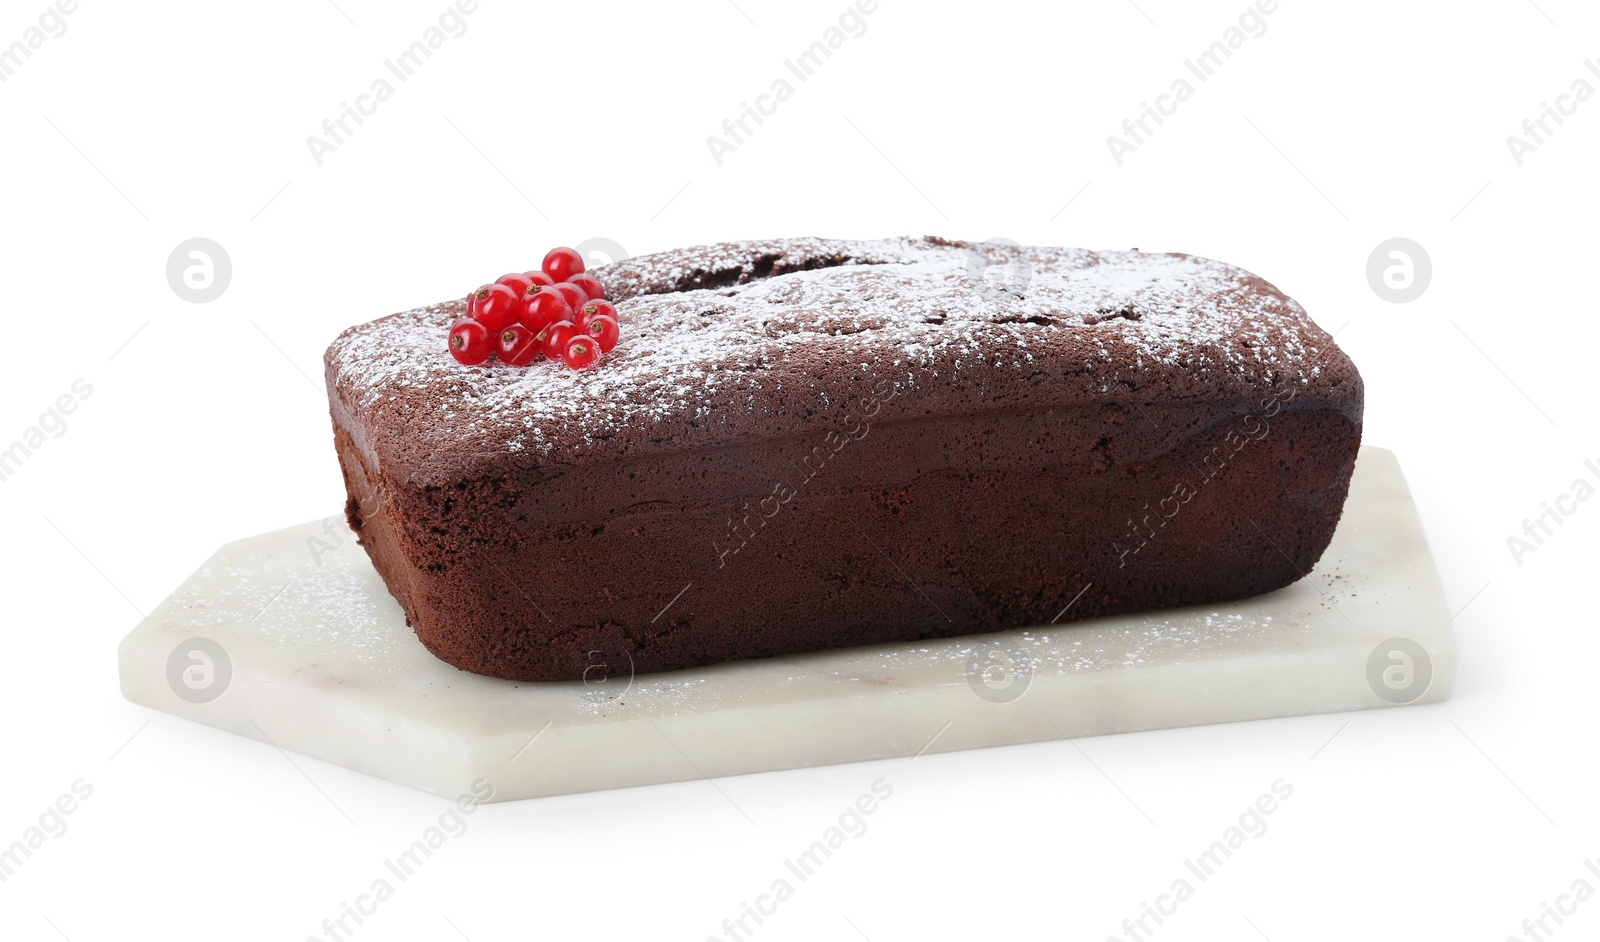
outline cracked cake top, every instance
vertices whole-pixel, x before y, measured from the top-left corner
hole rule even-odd
[[[797,239],[722,243],[627,259],[594,270],[618,308],[624,338],[598,367],[578,372],[546,359],[528,367],[462,366],[447,353],[444,334],[466,305],[460,300],[409,310],[348,329],[327,349],[325,363],[333,410],[373,466],[402,461],[421,484],[446,480],[511,456],[536,465],[563,465],[595,457],[629,457],[817,432],[835,414],[860,406],[887,380],[897,391],[875,421],[1002,409],[1044,409],[1078,402],[1143,404],[1164,399],[1206,401],[1294,383],[1300,405],[1315,401],[1360,420],[1361,384],[1353,364],[1296,302],[1245,269],[1189,255],[1011,246],[906,238],[864,241]]]

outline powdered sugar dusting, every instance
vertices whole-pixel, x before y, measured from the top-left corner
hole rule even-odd
[[[1255,384],[1312,383],[1321,375],[1316,362],[1331,342],[1297,304],[1254,275],[1227,264],[1190,256],[1048,248],[1019,249],[1027,264],[1007,269],[1001,249],[935,240],[828,241],[806,239],[722,244],[627,260],[596,271],[616,299],[623,339],[600,366],[580,373],[545,360],[525,368],[459,365],[446,353],[445,331],[464,306],[458,301],[407,311],[346,331],[327,352],[336,409],[382,418],[414,439],[484,451],[527,453],[531,461],[609,448],[641,451],[737,437],[778,412],[823,412],[848,405],[858,389],[883,376],[905,389],[978,389],[973,398],[1025,400],[1115,393],[1135,400],[1193,392],[1221,396]],[[1010,284],[983,282],[986,263],[1010,274]]]

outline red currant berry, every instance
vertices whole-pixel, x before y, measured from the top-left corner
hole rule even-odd
[[[614,321],[618,321],[619,317],[615,306],[610,302],[602,299],[588,301],[578,310],[575,322],[584,327],[591,318],[598,316],[608,316]]]
[[[498,338],[497,352],[501,360],[512,366],[525,366],[531,364],[539,356],[541,349],[533,331],[518,322],[503,329]]]
[[[573,312],[559,291],[549,286],[542,286],[526,297],[521,323],[537,333],[553,322],[573,320]]]
[[[533,281],[524,273],[509,273],[498,278],[496,283],[509,287],[519,297],[525,296]]]
[[[485,284],[467,295],[467,304],[464,316],[474,319],[478,318],[479,307],[488,296],[495,284]]]
[[[564,359],[567,365],[573,369],[578,370],[586,369],[599,361],[602,353],[598,341],[580,333],[570,338],[564,350]]]
[[[610,352],[615,346],[619,337],[619,328],[615,320],[609,316],[601,314],[592,316],[580,330],[594,338],[598,344],[602,352]]]
[[[535,286],[544,285],[552,285],[556,283],[552,277],[541,270],[536,270],[523,273]]]
[[[585,266],[581,255],[574,249],[567,247],[560,247],[550,250],[543,260],[541,269],[557,283],[567,281],[571,276],[585,271]]]
[[[562,358],[564,350],[568,341],[577,331],[576,325],[570,321],[562,320],[549,325],[542,329],[536,336],[539,341],[546,356],[553,360]]]
[[[517,321],[521,314],[523,306],[519,295],[506,285],[496,283],[484,286],[476,293],[477,301],[473,317],[492,333],[497,334],[506,327]]]
[[[460,363],[467,365],[481,364],[493,354],[493,348],[488,330],[477,320],[465,318],[456,322],[450,329],[448,335],[448,346],[451,353]]]
[[[606,295],[605,290],[600,281],[591,274],[585,273],[579,273],[570,277],[568,282],[582,290],[588,299],[604,299]]]
[[[569,282],[560,282],[553,286],[556,291],[560,293],[572,311],[577,312],[589,299],[582,289]]]

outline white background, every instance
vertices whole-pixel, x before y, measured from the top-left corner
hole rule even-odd
[[[719,167],[704,142],[840,16],[844,0],[527,5],[491,0],[319,168],[305,142],[436,20],[445,2],[85,3],[0,88],[0,295],[10,324],[0,372],[0,446],[19,435],[80,377],[94,392],[0,488],[3,590],[1,844],[11,843],[80,777],[94,793],[0,889],[0,938],[325,939],[322,928],[445,808],[445,801],[134,706],[117,693],[116,642],[222,542],[337,512],[343,499],[321,383],[320,353],[344,326],[463,292],[505,270],[533,267],[547,246],[606,236],[634,254],[733,237],[917,235],[1201,253],[1257,270],[1304,304],[1359,364],[1367,385],[1366,441],[1396,450],[1415,492],[1456,621],[1460,675],[1447,705],[1129,735],[735,778],[488,807],[357,932],[356,939],[708,938],[880,776],[895,789],[858,836],[756,932],[755,939],[1127,938],[1122,927],[1277,778],[1295,790],[1258,836],[1154,934],[1158,939],[1505,939],[1570,888],[1600,851],[1593,761],[1599,499],[1586,502],[1520,566],[1505,542],[1598,463],[1594,274],[1600,101],[1588,101],[1518,167],[1505,139],[1600,60],[1600,13],[1576,0],[1397,3],[1289,1],[1120,168],[1104,142],[1239,17],[1244,0],[933,3],[885,0],[848,42]],[[1395,235],[1417,240],[1433,258],[1432,286],[1408,305],[1380,300],[1364,274],[1373,246]],[[181,301],[165,280],[172,247],[195,235],[217,240],[233,258],[232,284],[214,303]],[[0,10],[0,45],[22,38],[45,0]],[[1587,901],[1556,936],[1600,934],[1600,901]]]

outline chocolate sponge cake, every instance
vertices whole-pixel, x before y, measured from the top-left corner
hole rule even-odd
[[[1005,284],[982,279],[994,248],[931,238],[852,242],[806,239],[728,243],[628,259],[595,271],[618,307],[624,338],[599,366],[578,372],[557,364],[461,366],[446,353],[444,334],[464,308],[459,300],[396,314],[345,331],[325,354],[335,441],[349,496],[347,518],[424,646],[465,671],[526,681],[579,680],[602,662],[644,673],[834,647],[968,634],[1138,610],[1237,599],[1290,584],[1311,569],[1330,541],[1345,499],[1362,431],[1363,383],[1351,361],[1297,303],[1257,276],[1223,263],[1185,255],[1018,248]]]

